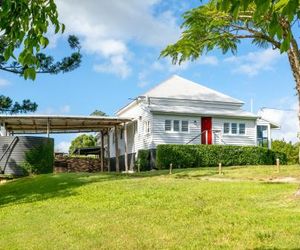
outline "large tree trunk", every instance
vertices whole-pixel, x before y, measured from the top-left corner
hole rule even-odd
[[[292,37],[291,42],[291,47],[288,51],[288,57],[290,65],[296,84],[296,88],[298,99],[298,129],[297,133],[298,141],[300,141],[300,135],[299,131],[300,125],[300,55],[298,45],[294,37]],[[300,144],[299,147],[299,153],[298,162],[300,165]]]

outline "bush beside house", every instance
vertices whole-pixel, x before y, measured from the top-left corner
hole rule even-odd
[[[290,143],[292,142],[287,142],[283,140],[275,140],[273,141],[272,142],[272,149],[275,151],[281,152],[286,154],[287,158],[287,163],[290,164],[297,164],[299,160],[299,147],[300,145],[298,143],[294,144]]]
[[[287,159],[286,154],[282,152],[276,152],[265,148],[252,146],[240,146],[218,145],[173,145],[168,144],[164,145],[159,145],[157,148],[156,166],[160,169],[164,169],[169,167],[170,163],[172,163],[174,168],[204,167],[216,166],[221,162],[223,166],[244,165],[268,165],[275,164],[276,158],[280,159],[281,164],[287,164]]]

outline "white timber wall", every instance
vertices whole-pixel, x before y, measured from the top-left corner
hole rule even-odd
[[[239,119],[219,118],[214,118],[213,117],[212,122],[213,131],[220,131],[220,132],[216,134],[220,135],[213,138],[216,144],[237,145],[248,145],[255,146],[256,144],[256,121],[254,120]],[[244,123],[245,125],[245,133],[244,135],[234,134],[235,135],[227,134],[223,134],[223,129],[224,123]]]
[[[152,136],[153,118],[151,113],[148,109],[147,105],[143,102],[140,102],[135,105],[118,116],[121,117],[125,117],[134,118],[134,121],[127,125],[127,132],[128,138],[127,136],[128,146],[128,154],[134,153],[141,149],[151,149]],[[113,128],[110,134],[110,156],[115,158],[115,149],[114,134],[115,132]],[[120,138],[121,130],[120,128],[118,134],[120,155],[125,155],[125,151],[124,130],[122,139]],[[149,132],[145,131],[144,126],[146,122],[149,127]]]
[[[165,115],[155,114],[153,116],[153,135],[152,148],[156,148],[157,145],[162,144],[185,144],[194,138],[198,136],[201,132],[201,118],[196,116]],[[169,131],[165,131],[165,120],[177,120],[181,121],[183,120],[189,122],[189,132],[184,132],[179,131],[177,132]],[[189,144],[200,144],[201,138],[199,137]]]

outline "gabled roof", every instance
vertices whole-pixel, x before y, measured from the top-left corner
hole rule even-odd
[[[199,84],[183,78],[177,75],[173,75],[173,76],[166,80],[161,83],[142,95],[143,96],[162,98],[186,99],[191,100],[199,100],[217,102],[228,102],[232,103],[243,104],[243,102],[237,99],[231,97],[209,88]]]

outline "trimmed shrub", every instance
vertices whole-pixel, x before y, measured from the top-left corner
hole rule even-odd
[[[286,154],[287,156],[288,165],[289,164],[297,164],[299,159],[299,146],[298,144],[294,144],[294,146],[291,142],[287,142],[283,140],[276,140],[272,141],[272,149],[275,151],[281,152]]]
[[[138,151],[137,164],[141,165],[140,166],[140,171],[147,171],[151,169],[150,162],[150,150],[140,150]]]
[[[22,166],[24,170],[27,174],[38,174],[51,173],[53,172],[54,154],[54,147],[53,142],[48,142],[38,147],[34,148],[29,151],[25,153],[25,161]]]
[[[262,147],[248,146],[211,145],[176,145],[167,144],[157,146],[157,156],[156,161],[158,169],[163,169],[168,168],[170,163],[172,163],[174,168],[206,167],[217,166],[221,162],[223,166],[244,165],[268,165],[275,164],[276,158],[280,159],[281,164],[287,164],[287,159],[285,154],[280,152],[275,152]]]

